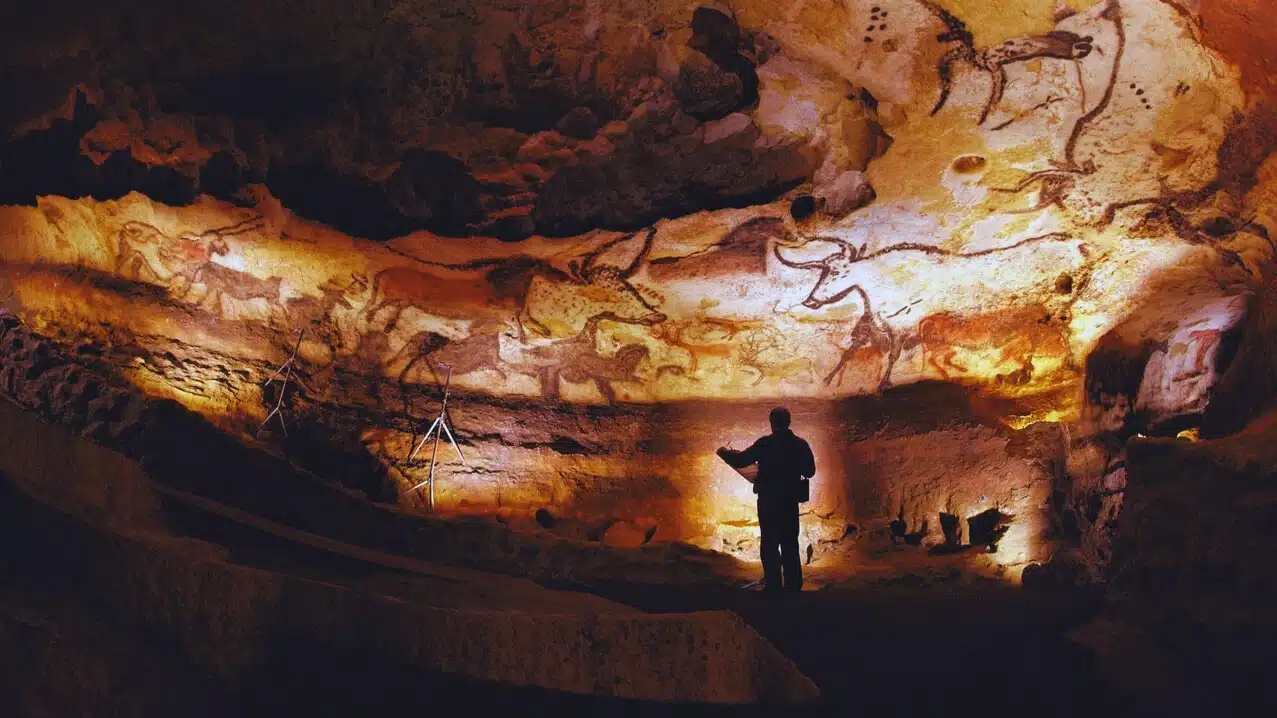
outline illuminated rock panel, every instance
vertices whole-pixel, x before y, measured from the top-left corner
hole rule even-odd
[[[1079,442],[1128,427],[1131,414],[1189,424],[1207,407],[1249,295],[1272,271],[1272,127],[1252,60],[1224,55],[1193,12],[1160,0],[1009,4],[880,0],[839,4],[548,4],[513,12],[497,2],[444,15],[449,32],[413,26],[414,5],[397,6],[398,29],[374,62],[344,65],[353,88],[440,32],[453,42],[425,52],[426,80],[384,75],[409,91],[360,115],[321,103],[302,124],[265,112],[249,133],[235,123],[249,108],[221,105],[195,50],[177,50],[172,72],[190,80],[168,100],[86,79],[62,112],[13,124],[11,148],[57,128],[74,134],[89,191],[6,178],[5,197],[35,205],[0,207],[1,259],[17,313],[40,332],[97,347],[104,363],[150,393],[174,398],[234,430],[253,433],[276,399],[260,386],[300,337],[300,377],[290,406],[300,435],[378,457],[403,490],[419,482],[423,467],[401,465],[449,367],[458,397],[452,416],[473,456],[439,484],[442,507],[481,511],[550,510],[600,521],[623,519],[660,537],[695,537],[747,552],[751,495],[711,454],[719,442],[749,440],[771,403],[794,403],[823,466],[805,531],[814,546],[852,525],[891,517],[935,535],[940,511],[966,517],[993,507],[1021,517],[1008,535],[1007,562],[1034,557],[1056,475],[1043,462],[1097,463],[1077,457],[1095,446],[1016,453],[1034,422],[1070,423]],[[911,390],[921,414],[930,402],[961,401],[953,426],[932,426],[893,404],[890,431],[854,411],[876,396]],[[1139,375],[1120,392],[1095,368],[1108,356]],[[337,47],[356,47],[382,32],[353,20]],[[116,167],[146,167],[145,181],[108,183]],[[217,28],[192,43],[216,45]],[[178,18],[157,10],[156,28]]]

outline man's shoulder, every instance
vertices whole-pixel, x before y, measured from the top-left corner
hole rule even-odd
[[[790,450],[798,448],[810,448],[809,442],[791,432],[786,434],[774,434],[763,437],[759,440],[760,444],[766,445],[771,444],[782,450]]]

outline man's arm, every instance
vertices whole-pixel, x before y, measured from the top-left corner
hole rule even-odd
[[[808,443],[804,440],[803,445],[803,452],[802,462],[799,468],[802,476],[809,479],[813,477],[815,473],[814,455]]]
[[[720,448],[717,453],[726,463],[734,468],[740,469],[752,465],[758,461],[760,439],[748,448],[743,451],[738,451],[725,448]]]

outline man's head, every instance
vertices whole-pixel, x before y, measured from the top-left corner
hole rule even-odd
[[[783,407],[778,407],[770,411],[769,418],[772,431],[775,433],[786,430],[790,427],[791,419],[791,415],[788,409]]]

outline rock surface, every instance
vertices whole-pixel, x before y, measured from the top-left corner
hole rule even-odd
[[[1024,3],[896,0],[825,5],[652,3],[399,3],[376,13],[325,0],[300,16],[287,3],[228,0],[213,18],[201,9],[148,1],[129,12],[68,0],[81,22],[73,33],[21,13],[0,70],[21,81],[0,117],[0,258],[6,303],[28,326],[77,352],[77,366],[54,366],[40,341],[11,340],[5,390],[106,442],[132,442],[144,405],[120,387],[177,400],[227,431],[253,435],[270,418],[268,442],[372,498],[415,505],[425,463],[404,462],[450,368],[454,419],[472,466],[449,468],[435,499],[451,512],[525,515],[546,506],[588,540],[607,521],[659,526],[652,540],[686,538],[747,554],[752,548],[751,494],[710,457],[717,443],[751,438],[763,428],[723,409],[761,417],[773,402],[793,403],[822,455],[817,498],[803,528],[817,547],[848,524],[897,519],[918,542],[940,541],[939,513],[968,517],[996,508],[1015,517],[998,550],[1005,562],[1033,561],[1057,537],[1076,543],[1100,564],[1126,488],[1124,442],[1131,434],[1192,431],[1232,389],[1222,383],[1259,306],[1247,298],[1271,281],[1277,195],[1272,73],[1243,3],[1116,0]],[[297,348],[297,373],[284,390],[263,383]],[[954,401],[949,426],[917,417]],[[1038,441],[1046,424],[1068,426],[1064,440]],[[885,396],[887,423],[864,417]]]
[[[353,650],[447,676],[630,700],[703,703],[810,702],[820,695],[812,682],[736,616],[726,612],[653,616],[622,608],[577,614],[563,609],[549,613],[440,608],[243,566],[229,560],[225,547],[166,535],[159,502],[141,468],[119,455],[79,439],[60,427],[35,426],[13,406],[0,407],[6,500],[31,504],[22,523],[34,529],[27,539],[59,547],[51,557],[89,600],[103,607],[123,625],[156,632],[176,645],[185,660],[232,686],[239,686],[264,662],[271,646],[298,639],[313,641],[318,650]],[[84,499],[104,489],[110,495],[127,494],[130,500],[113,504]],[[99,467],[117,467],[114,477],[97,473]],[[44,450],[23,452],[21,447],[44,443]],[[66,450],[60,453],[47,451],[49,443]]]

